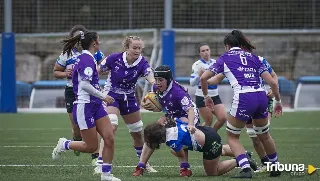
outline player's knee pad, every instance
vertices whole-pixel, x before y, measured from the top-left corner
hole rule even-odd
[[[141,120],[137,122],[132,124],[127,124],[127,126],[129,130],[129,132],[138,132],[142,131],[143,126],[143,122]]]
[[[254,129],[256,134],[263,134],[268,132],[269,131],[269,127],[270,123],[269,121],[268,124],[264,126],[260,127],[253,126],[253,130]]]
[[[233,126],[227,121],[227,123],[226,130],[234,134],[241,134],[241,132],[242,128],[237,128]]]
[[[115,114],[111,114],[107,115],[109,116],[110,121],[112,125],[114,125],[118,126],[118,116]]]
[[[250,138],[258,137],[257,136],[255,130],[252,128],[245,128],[247,129],[247,133]]]

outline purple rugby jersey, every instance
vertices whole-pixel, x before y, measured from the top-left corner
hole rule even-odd
[[[175,81],[172,81],[169,85],[167,89],[167,90],[160,94],[157,90],[156,85],[153,86],[153,90],[158,94],[160,102],[163,108],[163,112],[165,112],[166,116],[173,118],[179,118],[183,117],[188,118],[188,114],[187,113],[189,108],[192,107],[194,110],[195,114],[195,118],[194,123],[195,125],[199,124],[199,114],[198,109],[197,109],[195,104],[190,97],[190,96],[184,87],[183,87]]]
[[[268,71],[265,66],[259,58],[259,57],[251,53],[244,51],[238,47],[234,47],[229,50],[219,57],[216,64],[213,65],[208,69],[216,74],[223,73],[229,81],[234,91],[233,101],[231,106],[230,113],[233,116],[243,121],[247,121],[251,119],[251,117],[254,119],[267,118],[267,113],[268,99],[261,83],[260,76],[263,72]]]

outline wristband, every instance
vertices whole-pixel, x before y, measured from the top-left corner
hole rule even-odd
[[[204,99],[208,98],[209,96],[208,95],[204,95]]]
[[[281,100],[277,101],[276,99],[275,102],[277,104],[281,104]]]

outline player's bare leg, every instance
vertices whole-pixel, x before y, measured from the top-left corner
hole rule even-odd
[[[245,126],[245,122],[238,119],[230,115],[228,116],[227,129],[227,135],[228,143],[230,147],[236,158],[237,162],[241,168],[241,171],[238,176],[234,176],[233,178],[252,178],[252,172],[250,166],[249,159],[243,146],[240,142],[239,139],[241,132],[242,128]]]
[[[224,105],[222,104],[216,104],[218,105],[214,105],[213,108],[214,109],[213,113],[216,117],[217,119],[214,123],[212,127],[216,129],[218,131],[225,123],[227,119],[227,116]]]
[[[212,110],[211,110],[207,107],[200,107],[202,108],[198,108],[200,115],[204,121],[202,124],[202,126],[211,126],[213,121],[213,115]]]
[[[258,169],[254,172],[262,172],[266,171],[266,166],[265,168],[266,162],[269,162],[269,160],[266,153],[262,143],[258,137],[257,136],[253,128],[253,124],[246,124],[247,132],[248,136],[251,138],[253,145],[253,146],[261,161],[261,163],[262,165],[258,167]]]
[[[71,121],[72,128],[72,132],[73,140],[76,141],[82,141],[82,139],[79,127],[76,125],[73,119],[73,115],[72,113],[68,113],[70,121]],[[80,154],[80,152],[78,151],[74,151],[74,154],[77,156],[81,155]]]
[[[254,128],[259,139],[261,141],[266,152],[270,162],[272,162],[272,164],[274,164],[279,161],[278,160],[275,144],[273,139],[269,133],[269,122],[267,118],[263,119],[254,119],[253,122]],[[281,175],[281,172],[277,171],[273,171],[269,173],[271,177],[277,177]]]
[[[112,127],[113,134],[115,137],[116,130],[117,132],[118,124],[118,114],[120,114],[119,109],[115,107],[111,106],[107,106],[109,107],[104,107],[108,114],[108,116],[110,120]],[[102,173],[102,164],[103,162],[102,157],[102,153],[104,146],[104,141],[101,137],[99,151],[99,156],[95,164],[94,174],[98,174]]]
[[[124,115],[122,115],[122,117],[125,123],[126,123],[130,133],[133,139],[133,143],[136,153],[137,157],[140,158],[142,151],[144,143],[144,141],[142,131],[143,124],[142,121],[140,110],[130,114]],[[148,163],[146,163],[146,171],[151,172],[158,172]]]
[[[228,172],[233,169],[237,166],[237,162],[236,159],[227,160],[223,161],[220,162],[219,159],[221,157],[219,157],[212,160],[205,160],[204,158],[203,162],[204,168],[207,176],[217,176],[222,175]]]

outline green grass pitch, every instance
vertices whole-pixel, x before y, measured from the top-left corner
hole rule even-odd
[[[77,158],[71,151],[63,155],[60,161],[52,161],[51,156],[52,149],[56,144],[59,137],[71,138],[71,128],[67,114],[0,114],[0,181],[92,181],[100,180],[99,176],[93,174],[93,168],[91,165],[91,155],[83,153]],[[164,144],[151,158],[150,162],[160,172],[151,174],[146,173],[143,177],[133,177],[131,176],[138,161],[133,148],[131,138],[125,124],[120,120],[119,129],[116,134],[115,147],[115,153],[113,173],[118,177],[124,181],[131,181],[135,180],[144,181],[158,181],[199,180],[203,181],[216,180],[230,180],[231,175],[235,174],[240,170],[236,169],[220,177],[205,177],[202,165],[202,153],[190,152],[190,162],[193,172],[193,176],[189,178],[179,178],[178,173],[179,169],[177,159],[170,154],[168,149]],[[320,168],[320,112],[297,112],[293,113],[286,113],[280,118],[273,118],[271,125],[271,133],[276,143],[280,162],[285,163],[297,163],[310,164],[316,167]],[[290,173],[284,173],[280,178],[269,178],[267,173],[255,174],[253,180],[275,180],[279,181],[298,180],[300,181],[305,180],[315,181],[320,180],[320,170],[317,170],[314,174],[299,177],[290,175]],[[152,113],[143,113],[143,120],[145,125],[153,121],[157,120],[160,114]],[[241,136],[241,141],[247,150],[253,151],[252,144],[244,130]],[[226,132],[223,127],[219,132],[226,143]],[[254,158],[259,161],[255,153]]]

